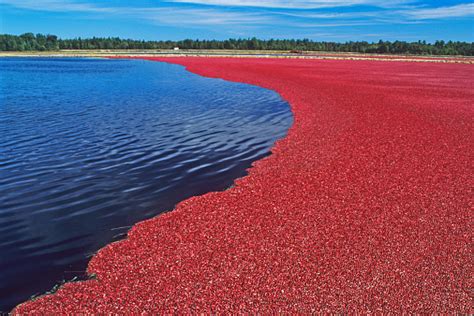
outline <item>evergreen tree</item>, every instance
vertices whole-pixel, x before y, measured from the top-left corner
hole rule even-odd
[[[95,37],[84,39],[80,38],[68,39],[60,39],[54,35],[46,35],[40,34],[26,33],[18,36],[5,34],[0,34],[0,51],[53,51],[63,49],[73,49],[77,50],[90,49],[171,49],[178,46],[182,49],[221,49],[244,50],[278,50],[343,52],[366,53],[393,54],[436,55],[459,55],[474,56],[474,43],[446,41],[439,40],[432,44],[425,41],[410,42],[400,41],[391,42],[382,40],[371,43],[364,41],[340,43],[336,42],[319,42],[306,39],[295,40],[279,39],[261,40],[254,37],[249,39],[230,39],[222,41],[212,40],[186,39],[182,41],[149,41],[126,39],[121,39],[116,37],[100,38]]]

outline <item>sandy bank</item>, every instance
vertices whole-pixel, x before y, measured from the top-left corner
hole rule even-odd
[[[0,52],[0,57],[85,57],[106,58],[112,56],[120,56],[141,57],[148,58],[152,57],[156,58],[167,57],[201,57],[224,58],[267,58],[298,59],[348,60],[364,60],[387,61],[424,62],[447,63],[455,63],[474,64],[474,57],[468,56],[425,56],[403,55],[373,54],[350,53],[316,52],[292,53],[288,51],[249,51],[227,50],[183,50],[179,51],[165,50],[62,50],[54,52]]]

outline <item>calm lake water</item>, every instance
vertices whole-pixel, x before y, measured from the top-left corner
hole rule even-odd
[[[0,311],[8,311],[18,303],[49,290],[62,281],[86,277],[84,272],[91,255],[106,244],[123,237],[132,224],[172,209],[177,202],[192,196],[228,188],[236,178],[243,176],[252,162],[267,155],[275,140],[284,137],[292,122],[289,106],[274,92],[257,87],[201,77],[185,71],[183,67],[150,61],[65,58],[0,58]]]

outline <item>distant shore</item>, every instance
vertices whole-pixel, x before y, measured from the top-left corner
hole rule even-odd
[[[0,57],[93,57],[102,58],[118,56],[143,57],[223,57],[246,58],[286,58],[309,59],[355,60],[399,61],[422,62],[457,63],[474,64],[474,57],[470,56],[444,56],[422,55],[402,55],[380,54],[345,53],[306,51],[301,52],[281,51],[236,50],[60,50],[58,51],[47,51],[41,52],[37,51],[25,52],[0,52]]]

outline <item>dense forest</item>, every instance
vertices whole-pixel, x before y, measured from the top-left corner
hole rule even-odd
[[[0,51],[50,51],[66,49],[171,49],[175,47],[182,49],[224,49],[247,50],[283,50],[306,51],[348,52],[367,53],[396,54],[431,55],[459,55],[474,56],[474,43],[447,41],[437,41],[433,43],[428,43],[424,41],[413,42],[395,41],[380,41],[371,43],[363,41],[339,43],[335,42],[322,42],[305,39],[299,40],[288,40],[280,39],[260,40],[256,38],[246,39],[212,40],[194,40],[188,39],[180,41],[145,41],[115,38],[87,38],[61,39],[54,35],[49,35],[26,33],[19,36],[4,34],[0,35]]]

